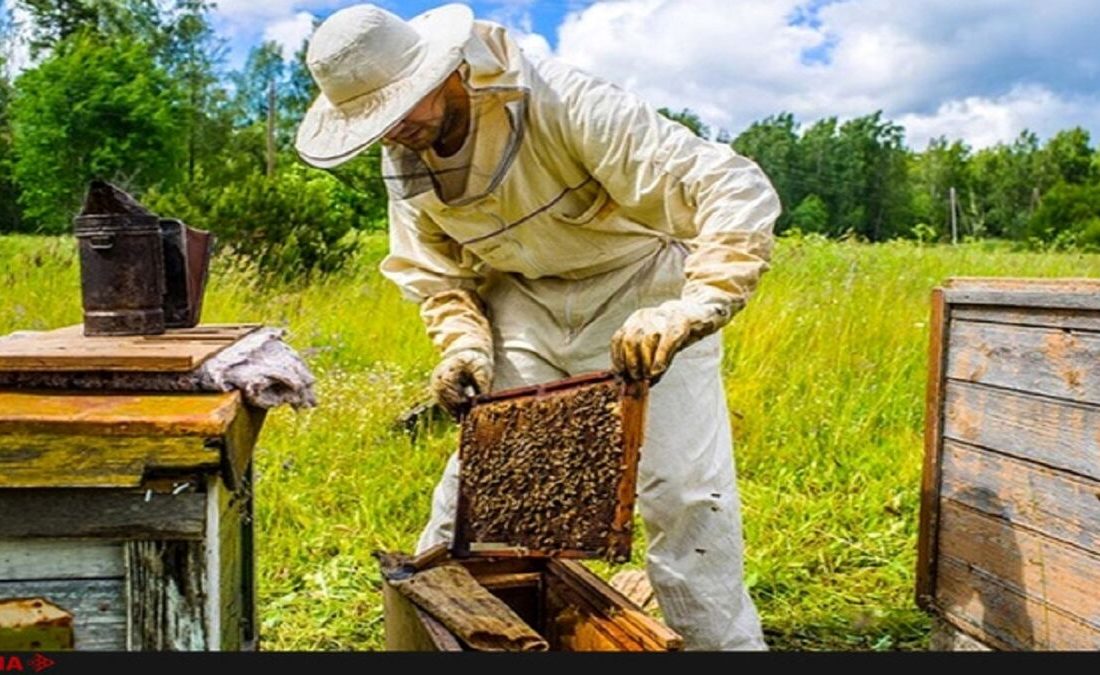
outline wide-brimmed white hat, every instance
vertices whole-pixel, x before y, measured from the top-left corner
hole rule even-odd
[[[295,146],[304,160],[315,166],[327,168],[343,163],[376,142],[410,112],[420,100],[441,84],[461,64],[464,45],[472,34],[473,14],[469,7],[459,4],[444,5],[406,21],[376,6],[365,4],[346,8],[334,13],[319,26],[310,40],[306,57],[307,64],[321,91],[299,125]]]

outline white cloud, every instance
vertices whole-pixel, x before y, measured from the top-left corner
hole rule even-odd
[[[528,58],[535,62],[552,55],[552,49],[546,38],[539,34],[535,33],[520,33],[512,34],[518,45]]]
[[[534,0],[487,0],[487,4],[494,8],[484,17],[490,20],[521,31],[528,34],[532,32],[533,21],[531,14],[531,8],[535,4]]]
[[[284,58],[288,60],[292,59],[303,43],[312,33],[313,29],[314,15],[306,11],[300,11],[290,18],[279,20],[267,25],[264,31],[263,37],[265,41],[274,41],[282,46]]]
[[[301,11],[331,9],[350,4],[345,0],[234,0],[218,0],[216,9],[217,13],[231,23],[242,24],[258,21],[266,23],[283,19]]]
[[[8,50],[3,56],[7,62],[6,66],[11,74],[16,75],[31,65],[32,61],[30,54],[28,27],[32,16],[20,5],[7,5],[0,1],[0,13],[7,9],[10,13],[8,17],[15,32],[6,45]]]
[[[1048,137],[1065,128],[1076,126],[1100,130],[1100,100],[1082,97],[1070,99],[1061,98],[1044,87],[1034,86],[1019,86],[1004,96],[995,98],[973,97],[945,102],[931,115],[910,114],[902,115],[897,121],[905,127],[910,146],[922,150],[933,137],[944,136],[949,139],[964,138],[977,149],[1013,139],[1025,128],[1037,133],[1041,137]]]
[[[924,0],[907,4],[878,0],[849,0],[824,4],[805,0],[604,0],[569,14],[559,29],[557,56],[638,92],[656,105],[696,110],[710,126],[739,131],[752,121],[784,110],[807,122],[831,115],[843,118],[879,111],[909,127],[911,144],[918,148],[940,129],[961,135],[977,146],[1014,138],[1025,125],[1043,135],[1077,124],[1100,136],[1100,120],[1092,110],[1100,101],[1100,51],[1095,48],[1095,33],[1100,24],[1100,4],[1086,0],[1045,0],[1041,5],[1027,0]]]
[[[284,46],[284,56],[289,60],[300,45],[298,38],[304,31],[307,37],[312,26],[306,29],[306,18],[333,10],[351,4],[345,0],[218,0],[213,16],[215,29],[219,35],[229,40],[230,45],[229,64],[231,68],[238,68],[243,63],[248,50],[263,40],[275,40]]]

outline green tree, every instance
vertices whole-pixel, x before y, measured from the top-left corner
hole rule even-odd
[[[1090,134],[1079,126],[1075,128],[1058,132],[1046,143],[1042,150],[1042,159],[1047,166],[1049,172],[1054,174],[1054,182],[1061,181],[1071,184],[1084,184],[1095,181],[1099,176],[1093,163],[1094,152],[1090,145]],[[1049,179],[1049,174],[1043,178]]]
[[[179,179],[184,146],[179,110],[182,96],[176,84],[156,62],[147,45],[118,35],[106,43],[93,34],[78,33],[58,44],[53,54],[34,69],[26,71],[16,80],[16,94],[11,107],[13,136],[17,151],[14,173],[27,220],[38,230],[53,232],[66,231],[79,207],[87,182],[95,177],[109,180],[136,194],[154,185]]]
[[[672,120],[681,123],[689,129],[696,135],[702,138],[710,138],[710,128],[704,124],[699,116],[688,108],[684,108],[679,112],[674,112],[667,108],[663,107],[658,109],[659,113]]]
[[[282,48],[277,42],[266,41],[251,49],[242,70],[232,74],[231,78],[236,92],[234,103],[238,117],[237,122],[239,126],[265,122],[267,113],[270,88],[274,84],[277,95],[282,88],[287,69]]]
[[[215,35],[209,17],[213,5],[205,0],[176,0],[172,6],[164,9],[160,20],[161,30],[157,46],[158,61],[178,84],[184,95],[180,105],[187,143],[187,180],[193,182],[199,165],[217,166],[229,142],[233,127],[233,120],[226,93],[219,78],[219,67],[224,57],[225,49],[224,41]]]
[[[791,206],[801,202],[811,192],[796,175],[800,168],[798,125],[791,113],[784,112],[752,124],[732,141],[732,147],[741,154],[754,160],[768,176],[776,190],[784,207],[776,226],[777,233],[785,230],[792,218]]]
[[[302,118],[320,92],[306,63],[307,43],[304,41],[287,66],[286,79],[280,91],[280,106],[282,114],[280,118],[280,134],[291,142]]]
[[[823,200],[816,195],[812,194],[801,201],[797,207],[791,212],[789,221],[791,226],[805,233],[825,233],[829,225],[829,216],[828,209]]]
[[[30,27],[30,46],[32,54],[36,56],[52,50],[69,39],[79,34],[95,34],[103,37],[124,36],[151,44],[155,43],[161,33],[161,8],[156,0],[16,0],[16,4],[25,10],[31,18]]]
[[[6,55],[9,47],[6,40],[14,33],[10,16],[0,6],[0,233],[20,229],[20,214],[18,206],[18,192],[13,178],[14,150],[10,121],[10,108],[13,92]]]
[[[971,151],[968,145],[961,141],[949,141],[943,136],[930,140],[926,150],[912,158],[910,175],[914,201],[914,215],[921,222],[928,224],[934,228],[936,238],[949,238],[951,230],[950,192],[953,187],[956,193],[959,231],[980,236],[984,229],[984,223],[979,212],[974,211],[973,187],[970,182],[970,170],[969,166]]]
[[[975,196],[973,209],[984,221],[986,230],[993,236],[1015,239],[1024,239],[1029,218],[1039,202],[1043,191],[1054,184],[1053,172],[1043,171],[1037,135],[1025,129],[1010,145],[1004,143],[977,151],[971,162],[971,181]]]
[[[1041,247],[1063,247],[1072,246],[1092,250],[1100,250],[1100,184],[1078,184],[1062,182],[1051,189],[1044,197],[1028,225],[1028,234],[1034,244]]]
[[[104,44],[118,37],[142,43],[152,51],[158,63],[179,85],[185,95],[178,108],[187,141],[187,176],[192,179],[199,161],[219,152],[226,144],[232,121],[225,112],[224,88],[220,85],[217,68],[224,54],[224,44],[214,34],[208,18],[213,4],[207,0],[18,0],[30,17],[31,44],[36,54],[48,53],[76,34],[99,36]]]
[[[337,193],[341,185],[325,172],[312,170],[300,164],[288,164],[271,177],[257,171],[230,183],[210,181],[200,174],[193,189],[162,194],[155,190],[148,195],[147,202],[156,212],[181,219],[189,224],[211,230],[217,235],[220,243],[256,260],[264,273],[287,278],[304,276],[312,272],[328,272],[340,268],[354,251],[354,242],[347,237],[355,225],[355,214]]]
[[[355,226],[360,229],[384,230],[386,225],[387,194],[381,175],[381,146],[376,144],[357,157],[346,163],[328,171],[341,184],[334,192],[335,198],[353,214]],[[292,161],[299,161],[292,146],[298,125],[308,109],[320,92],[306,64],[306,45],[304,42],[286,68],[285,77],[280,85],[279,108],[279,130],[280,148],[285,148],[285,152],[294,156]]]
[[[883,118],[880,111],[870,115],[861,117],[845,122],[839,129],[838,143],[841,161],[839,179],[843,187],[838,192],[840,199],[836,206],[842,230],[855,231],[873,241],[882,241],[908,231],[912,213],[908,176],[908,157],[904,142],[904,128]]]

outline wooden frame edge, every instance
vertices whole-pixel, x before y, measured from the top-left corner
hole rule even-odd
[[[928,358],[928,374],[925,409],[924,457],[921,490],[921,502],[918,540],[915,601],[919,608],[931,612],[935,607],[935,551],[938,539],[938,500],[940,477],[940,457],[942,450],[943,405],[945,362],[949,332],[950,310],[943,287],[937,287],[932,291],[931,300]]]

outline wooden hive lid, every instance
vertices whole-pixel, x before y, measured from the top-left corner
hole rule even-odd
[[[162,372],[184,373],[193,371],[209,358],[259,328],[260,324],[205,324],[191,328],[171,329],[160,335],[112,336],[84,336],[82,323],[40,333],[17,333],[0,339],[0,371],[21,372],[83,372],[92,371],[157,373]]]

